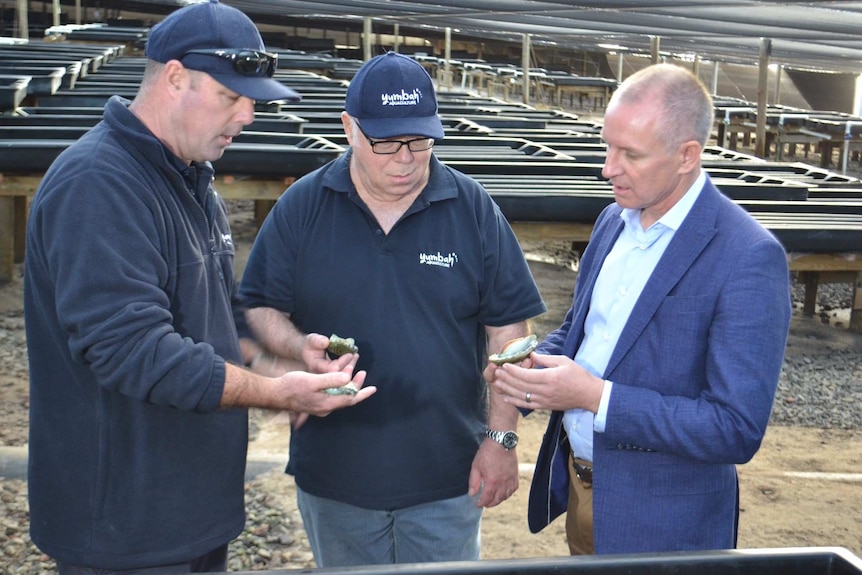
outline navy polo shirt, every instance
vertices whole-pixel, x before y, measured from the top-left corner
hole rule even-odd
[[[430,182],[401,220],[385,235],[359,196],[349,176],[350,152],[296,182],[281,196],[259,232],[245,269],[240,292],[247,305],[272,307],[288,313],[301,331],[355,338],[360,354],[358,369],[368,370],[366,384],[379,387],[376,395],[355,407],[310,420],[292,434],[288,472],[294,474],[298,485],[309,493],[366,508],[393,509],[462,495],[467,492],[469,470],[486,426],[487,389],[481,374],[486,358],[486,326],[503,326],[529,319],[546,310],[514,234],[495,203],[477,182],[431,158]]]

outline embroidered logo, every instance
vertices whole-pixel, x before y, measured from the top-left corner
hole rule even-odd
[[[451,268],[458,262],[458,258],[457,254],[451,253],[445,256],[438,251],[437,254],[433,254],[419,253],[419,263],[422,265],[427,265]]]
[[[407,105],[412,106],[418,105],[422,97],[421,89],[416,88],[411,92],[407,92],[402,89],[400,93],[385,94],[385,93],[381,94],[381,102],[383,106],[403,106]]]
[[[232,239],[232,234],[228,233],[223,233],[222,236],[222,241],[227,245],[231,245],[233,244]]]

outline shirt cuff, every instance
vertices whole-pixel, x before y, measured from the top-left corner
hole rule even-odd
[[[605,431],[607,414],[610,396],[613,384],[610,380],[605,380],[599,406],[594,418],[593,427],[595,432],[602,433]]]

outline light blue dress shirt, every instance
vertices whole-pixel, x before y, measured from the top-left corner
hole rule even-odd
[[[663,216],[645,231],[640,224],[641,210],[623,209],[621,216],[625,226],[604,262],[596,280],[585,322],[585,336],[573,359],[592,374],[603,378],[613,350],[644,287],[670,242],[692,207],[705,183],[706,175],[702,170],[697,179],[684,196]],[[608,406],[613,384],[606,380],[597,414],[581,409],[569,409],[564,413],[563,422],[573,454],[577,457],[589,461],[593,459],[593,432],[604,433]]]

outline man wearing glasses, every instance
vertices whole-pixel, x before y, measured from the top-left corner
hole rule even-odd
[[[296,182],[282,195],[259,232],[244,272],[240,293],[247,305],[249,322],[263,344],[276,354],[295,360],[304,339],[315,334],[353,337],[358,348],[358,367],[367,371],[367,383],[379,390],[368,402],[323,418],[300,416],[294,419],[287,472],[295,476],[299,506],[318,567],[478,559],[481,509],[501,503],[518,488],[516,441],[517,411],[490,395],[482,376],[489,352],[497,353],[506,341],[528,334],[528,320],[546,310],[515,236],[487,192],[474,180],[442,164],[433,154],[433,144],[445,136],[431,79],[417,61],[391,52],[367,61],[349,84],[342,121],[350,147],[348,153]],[[309,371],[327,370],[330,360],[322,352]]]
[[[32,541],[56,561],[60,575],[91,573],[183,573],[227,570],[227,546],[244,528],[244,477],[247,443],[247,406],[303,411],[321,415],[358,403],[374,392],[365,387],[353,396],[332,396],[322,390],[351,383],[362,388],[364,372],[354,374],[356,355],[348,355],[324,374],[294,372],[266,378],[243,368],[255,354],[250,340],[239,341],[232,305],[235,294],[234,249],[224,204],[214,190],[212,164],[254,116],[254,100],[298,99],[298,94],[272,79],[277,60],[266,52],[256,26],[240,11],[213,1],[179,9],[150,31],[146,51],[148,62],[138,94],[132,103],[114,96],[106,105],[102,121],[61,154],[47,172],[33,201],[27,232],[25,308],[30,366],[29,488]]]

